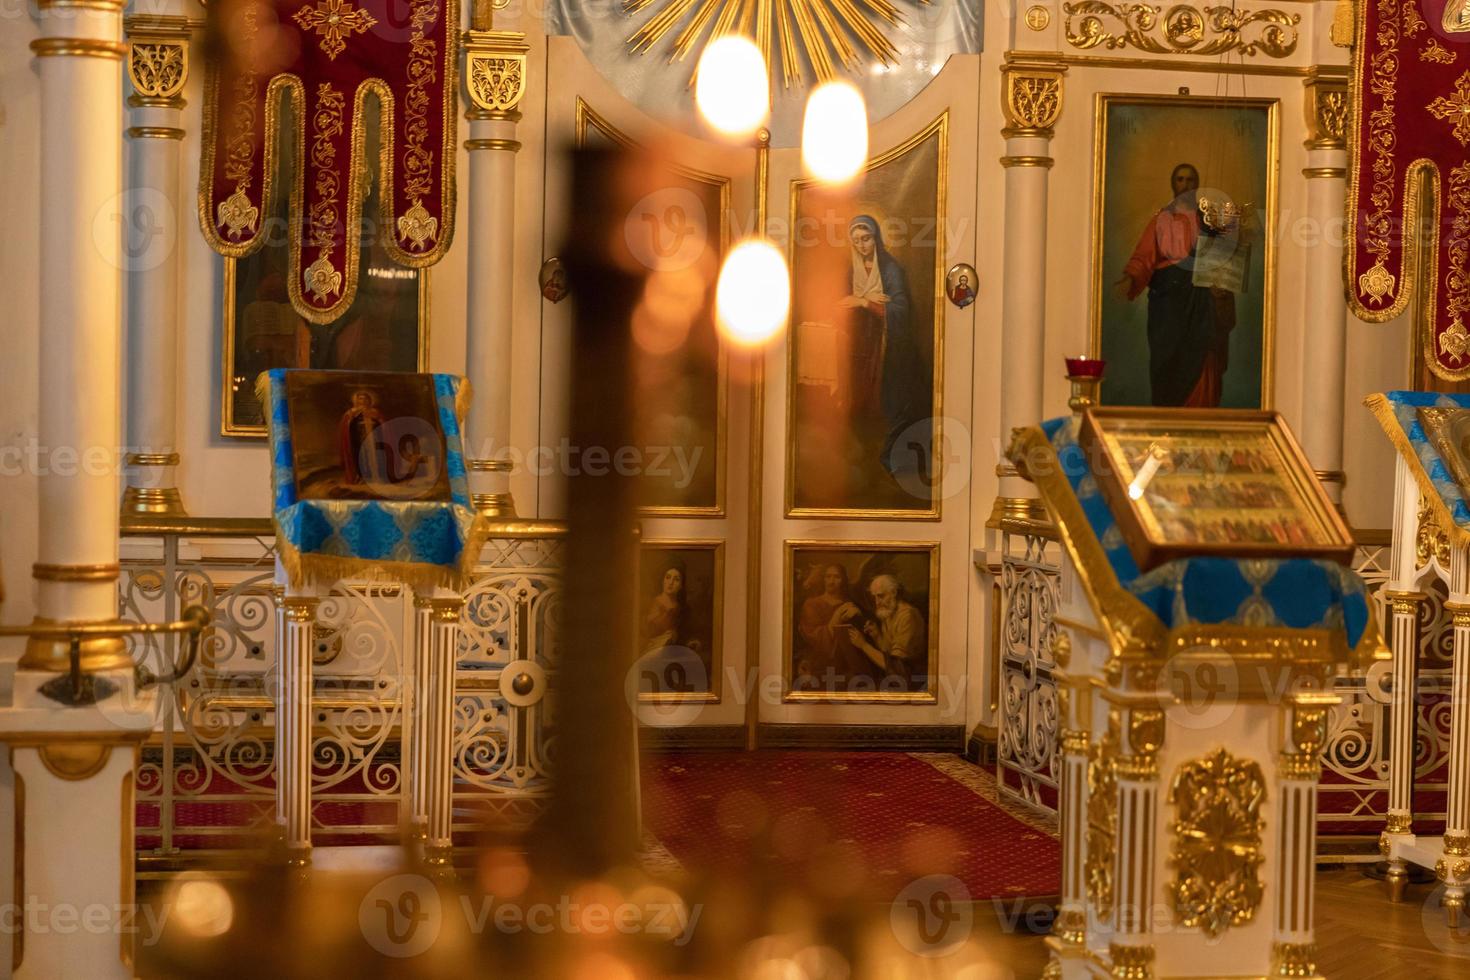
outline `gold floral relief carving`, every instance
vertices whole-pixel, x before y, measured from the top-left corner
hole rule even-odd
[[[1450,564],[1450,543],[1448,534],[1439,524],[1428,500],[1421,497],[1418,514],[1415,542],[1416,568],[1421,568],[1429,564],[1432,559],[1437,559],[1442,568],[1448,569]]]
[[[1100,47],[1112,50],[1131,48],[1154,54],[1179,54],[1203,56],[1234,52],[1246,57],[1286,58],[1297,49],[1301,16],[1276,9],[1240,10],[1227,5],[1197,7],[1181,2],[1168,7],[1134,2],[1110,3],[1099,0],[1080,0],[1063,5],[1065,37],[1070,45],[1083,51]]]
[[[468,60],[467,86],[471,99],[478,108],[490,111],[512,111],[519,103],[525,91],[525,55],[471,54]]]
[[[1120,723],[1118,711],[1110,711],[1107,731],[1090,749],[1087,776],[1088,787],[1086,849],[1084,872],[1089,899],[1099,919],[1108,919],[1111,914],[1114,893],[1113,870],[1118,826],[1116,762],[1120,746]]]
[[[140,98],[161,100],[174,99],[183,91],[187,78],[187,46],[181,41],[138,41],[131,42],[128,63],[130,80],[135,93]]]
[[[1259,763],[1235,757],[1223,748],[1207,756],[1179,766],[1169,790],[1169,802],[1176,807],[1176,818],[1169,827],[1173,836],[1171,863],[1177,871],[1168,888],[1178,920],[1186,927],[1199,928],[1212,939],[1231,927],[1251,921],[1264,898],[1259,869],[1263,862],[1261,809],[1266,799],[1266,783]]]
[[[1061,70],[1007,64],[1003,69],[1004,77],[1002,108],[1009,128],[1019,130],[1032,130],[1048,134],[1059,118],[1063,104],[1063,83]]]

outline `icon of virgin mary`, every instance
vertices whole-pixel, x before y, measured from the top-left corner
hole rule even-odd
[[[870,215],[858,215],[850,221],[848,230],[852,261],[852,293],[840,301],[841,308],[851,311],[854,342],[854,407],[875,406],[882,417],[886,433],[879,457],[883,465],[893,476],[926,468],[931,454],[927,439],[913,446],[898,445],[900,436],[912,443],[916,425],[932,415],[932,376],[913,330],[913,306],[906,272],[887,249],[878,222]],[[865,387],[871,396],[862,397]]]

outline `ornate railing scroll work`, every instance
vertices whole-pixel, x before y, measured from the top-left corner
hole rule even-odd
[[[138,776],[138,854],[144,863],[175,864],[260,845],[273,834],[276,782],[274,697],[277,682],[273,532],[269,520],[137,518],[125,521],[120,606],[125,617],[142,620],[175,619],[187,605],[200,604],[214,617],[194,664],[162,698],[154,734],[145,746]],[[456,679],[453,755],[455,831],[520,829],[540,812],[554,755],[547,692],[556,665],[556,623],[560,592],[561,529],[553,526],[520,525],[488,540],[465,597]],[[312,831],[316,844],[376,843],[400,840],[409,802],[404,733],[410,730],[413,605],[411,592],[395,585],[340,582],[321,598],[313,627]],[[176,637],[148,635],[134,638],[136,658],[161,675],[176,658]]]
[[[1059,600],[1061,556],[1054,533],[1043,525],[1001,522],[1000,678],[997,779],[1002,794],[1048,814],[1056,814],[1060,759],[1058,693],[1053,655],[1054,617]]]

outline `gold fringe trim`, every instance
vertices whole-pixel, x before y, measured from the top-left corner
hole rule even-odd
[[[1406,463],[1419,488],[1421,497],[1427,500],[1439,524],[1450,535],[1457,546],[1464,546],[1470,539],[1470,533],[1458,525],[1425,470],[1413,445],[1398,419],[1392,403],[1384,393],[1367,396],[1363,404],[1372,412],[1392,444]]]

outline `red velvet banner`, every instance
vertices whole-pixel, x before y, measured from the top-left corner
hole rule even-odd
[[[1452,381],[1470,377],[1470,332],[1464,320],[1470,311],[1470,61],[1470,0],[1364,0],[1357,8],[1351,102],[1349,221],[1353,230],[1345,259],[1346,284],[1351,307],[1360,319],[1385,322],[1406,309],[1421,267],[1429,289],[1423,326],[1426,358],[1435,375]],[[1430,173],[1430,192],[1439,203],[1437,228],[1421,248],[1415,241],[1420,219],[1420,173]]]
[[[356,291],[368,168],[365,156],[364,103],[371,92],[381,107],[379,173],[381,212],[367,218],[394,261],[413,268],[437,263],[451,244],[454,218],[459,0],[227,0],[208,4],[211,55],[207,71],[199,204],[202,232],[217,253],[237,257],[255,252],[271,236],[266,219],[274,210],[281,98],[289,99],[294,115],[295,172],[280,175],[290,183],[290,298],[297,312],[314,323],[329,323],[349,308]]]

